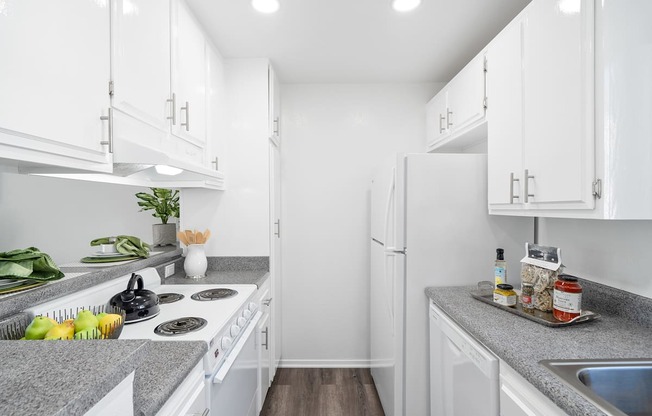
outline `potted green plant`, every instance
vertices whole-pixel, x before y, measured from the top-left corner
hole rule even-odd
[[[138,204],[141,207],[140,212],[144,211],[153,210],[152,216],[161,219],[161,224],[153,224],[153,246],[176,245],[176,223],[168,223],[169,217],[179,218],[180,209],[179,202],[179,191],[162,188],[151,188],[152,194],[141,192],[134,194],[139,199]]]

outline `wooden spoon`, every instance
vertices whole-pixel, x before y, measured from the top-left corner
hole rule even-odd
[[[182,243],[187,246],[189,245],[188,241],[184,232],[180,231],[177,234],[178,237],[181,242]]]
[[[192,244],[194,244],[194,235],[192,231],[190,230],[185,230],[186,237],[189,245]]]
[[[206,229],[203,235],[204,235],[204,244],[209,238],[211,233],[210,230]]]
[[[199,244],[204,244],[205,241],[202,232],[198,232],[200,231],[196,232],[196,243]]]

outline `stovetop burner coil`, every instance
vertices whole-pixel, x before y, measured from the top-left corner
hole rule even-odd
[[[191,297],[191,299],[201,301],[209,301],[229,298],[234,296],[239,293],[235,290],[226,288],[217,288],[213,289],[210,289],[195,293]]]
[[[163,336],[169,336],[182,335],[191,332],[198,331],[207,325],[207,321],[205,319],[197,317],[184,317],[162,323],[154,329],[154,333]]]
[[[181,300],[185,297],[183,294],[175,293],[162,293],[157,295],[159,299],[159,304],[168,304],[176,302]]]

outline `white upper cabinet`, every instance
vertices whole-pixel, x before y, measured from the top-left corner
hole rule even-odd
[[[487,52],[487,90],[488,104],[487,109],[488,159],[488,192],[490,204],[519,204],[521,191],[520,186],[520,174],[523,170],[522,158],[523,144],[522,146],[523,130],[522,109],[523,105],[522,92],[522,52],[523,20],[521,15],[495,38]]]
[[[205,49],[206,45],[203,32],[184,0],[173,0],[172,51],[172,91],[175,96],[177,111],[177,124],[173,126],[173,134],[196,144],[204,143],[206,139],[206,53]]]
[[[112,17],[112,77],[114,85],[112,100],[112,107],[164,132],[168,132],[173,110],[171,101],[170,82],[170,0],[141,0],[137,2],[126,0],[113,0]]]
[[[225,151],[225,128],[226,100],[226,85],[223,58],[208,42],[206,46],[207,73],[206,108],[207,136],[206,151],[210,165],[209,167],[218,171],[224,171]]]
[[[48,0],[22,0],[3,3],[3,9],[0,17],[0,159],[11,160],[20,166],[23,162],[103,172],[110,171],[111,166],[105,143],[109,138],[109,28],[110,14],[108,2],[55,2]]]
[[[489,208],[494,213],[521,215],[562,216],[569,210],[592,210],[595,205],[592,184],[595,178],[594,137],[594,13],[593,0],[535,0],[489,45],[487,54],[488,130]]]
[[[485,120],[485,88],[484,51],[478,55],[457,74],[426,106],[427,118],[427,151],[441,151],[462,150],[466,147],[473,145],[487,137],[482,126]]]
[[[280,130],[281,126],[280,113],[280,88],[279,81],[271,64],[269,67],[269,79],[268,83],[269,93],[269,135],[271,139],[279,144],[281,135]]]

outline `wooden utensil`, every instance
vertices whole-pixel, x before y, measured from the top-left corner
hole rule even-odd
[[[193,244],[194,244],[194,235],[191,230],[185,230],[187,241],[188,241],[188,245]]]
[[[206,242],[209,238],[211,234],[211,233],[209,229],[206,229],[203,235],[204,235],[204,242]]]
[[[186,245],[187,246],[189,245],[188,240],[186,236],[185,232],[179,231],[177,234],[178,237],[182,244]]]
[[[197,231],[196,234],[196,243],[199,244],[204,244],[205,240],[202,232]]]

